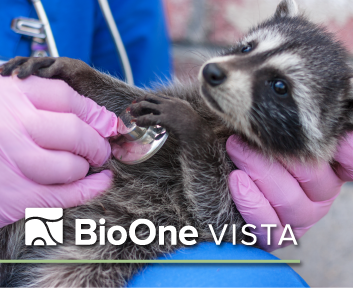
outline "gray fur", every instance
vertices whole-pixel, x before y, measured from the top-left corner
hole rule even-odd
[[[176,111],[186,111],[185,121],[166,118],[161,120],[171,132],[169,139],[160,151],[148,161],[135,166],[127,166],[113,159],[101,169],[111,169],[115,174],[112,186],[101,196],[80,207],[66,209],[64,213],[64,245],[50,247],[24,246],[24,220],[3,228],[0,232],[0,259],[151,259],[181,247],[181,242],[173,246],[168,236],[163,247],[158,244],[158,234],[155,242],[147,246],[138,246],[129,239],[121,246],[106,245],[74,246],[74,220],[82,218],[98,221],[102,218],[106,219],[106,228],[116,225],[123,226],[126,230],[135,219],[150,219],[157,226],[174,226],[177,230],[186,225],[194,226],[198,231],[198,241],[214,241],[207,224],[212,224],[218,236],[225,224],[235,224],[239,227],[245,224],[231,198],[228,188],[228,175],[234,168],[225,151],[225,142],[230,135],[237,132],[252,146],[273,157],[331,160],[337,142],[348,130],[352,130],[350,113],[352,93],[350,81],[351,74],[344,49],[326,32],[297,14],[295,1],[282,0],[274,17],[255,28],[233,48],[210,62],[217,62],[227,73],[227,82],[212,89],[200,76],[201,81],[188,85],[175,85],[155,91],[147,91],[129,86],[122,82],[92,69],[82,62],[66,58],[52,59],[52,66],[38,70],[38,66],[32,64],[43,60],[29,59],[26,66],[20,72],[19,77],[25,77],[35,72],[40,77],[62,79],[77,91],[118,114],[137,98],[153,95],[165,95],[176,103]],[[75,287],[88,286],[101,287],[122,286],[143,266],[134,264],[108,265],[96,264],[92,265],[1,265],[0,274],[1,284],[9,286],[56,286]],[[267,98],[267,93],[263,95],[256,80],[265,77],[268,68],[277,69],[293,86],[290,104]],[[253,51],[246,55],[238,53],[242,46],[250,42],[255,43]],[[15,58],[5,68],[2,74],[8,75],[18,66]],[[137,237],[146,237],[148,230],[142,226]],[[232,241],[231,231],[227,230],[223,241]],[[237,233],[237,242],[244,240],[244,234]],[[215,107],[209,97],[217,102],[222,111]],[[34,65],[37,70],[30,70]]]
[[[225,142],[231,131],[223,127],[218,117],[213,115],[203,103],[196,86],[177,86],[163,91],[164,95],[183,98],[188,97],[194,107],[209,123],[209,128],[217,134],[217,142],[200,146],[197,152],[180,147],[177,139],[172,134],[160,151],[151,159],[141,164],[134,166],[125,165],[113,159],[103,169],[109,168],[115,173],[114,183],[102,196],[82,206],[64,210],[64,245],[50,247],[24,246],[24,220],[3,228],[0,232],[0,259],[152,259],[163,253],[169,253],[184,245],[178,242],[176,246],[171,245],[170,234],[166,233],[165,246],[158,245],[158,233],[155,241],[147,246],[140,246],[133,243],[129,237],[123,246],[113,246],[106,241],[106,245],[74,246],[74,219],[93,219],[98,223],[100,218],[106,219],[106,229],[115,225],[123,226],[127,231],[131,223],[137,219],[149,219],[157,226],[175,226],[178,232],[183,226],[190,225],[197,229],[199,236],[197,242],[214,240],[207,225],[211,223],[219,236],[225,224],[235,224],[239,227],[245,224],[234,204],[228,191],[227,178],[233,167],[225,153]],[[2,284],[8,286],[49,287],[77,287],[86,286],[101,287],[124,286],[126,282],[142,265],[132,264],[110,265],[1,265],[1,276]],[[146,94],[146,91],[130,87],[120,81],[91,69],[90,73],[93,78],[87,83],[78,79],[79,85],[70,83],[79,92],[92,98],[101,105],[118,114],[136,98]],[[140,226],[137,236],[142,239],[148,234],[147,226]],[[224,236],[224,241],[232,241],[231,229]],[[245,238],[240,232],[236,235],[238,242]],[[99,99],[92,96],[97,94]]]

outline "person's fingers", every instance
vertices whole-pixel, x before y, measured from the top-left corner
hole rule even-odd
[[[15,164],[25,177],[39,184],[53,184],[70,183],[85,177],[89,169],[89,163],[84,158],[65,151],[58,151],[42,149],[35,144],[28,141],[28,143],[23,143],[26,145],[26,149],[16,150],[11,157]]]
[[[69,184],[60,185],[52,186],[48,187],[47,193],[41,197],[42,201],[38,207],[58,207],[67,208],[76,206],[81,205],[85,203],[95,197],[100,195],[110,187],[113,177],[113,173],[109,170],[104,170],[102,172],[85,177],[85,178]]]
[[[109,137],[117,134],[117,124],[118,120],[115,114],[109,111],[104,107],[99,106],[92,100],[80,95],[63,81],[50,79],[45,79],[34,76],[31,76],[23,80],[14,77],[15,82],[20,91],[25,94],[37,109],[50,111],[76,114],[79,118],[91,126],[103,137]]]
[[[346,181],[352,181],[353,179],[353,133],[350,133],[340,141],[338,147],[337,151],[334,158],[338,163],[333,167],[335,167],[335,171],[341,180]]]
[[[257,229],[250,229],[257,237],[257,244],[263,249],[270,252],[276,249],[290,245],[293,242],[283,242],[280,247],[278,244],[284,230],[284,225],[289,223],[282,223],[279,218],[276,212],[264,195],[246,173],[240,170],[234,170],[229,177],[229,187],[233,200],[246,223],[255,225]],[[294,228],[293,232],[298,240],[308,229]],[[262,227],[265,224],[276,225],[276,227],[270,227],[270,233],[266,226]],[[270,246],[268,243],[270,237]]]
[[[31,208],[67,208],[77,206],[85,203],[95,197],[100,195],[110,187],[112,181],[113,173],[107,169],[97,174],[93,174],[85,178],[69,184],[55,185],[39,185],[24,179],[19,179],[19,183],[8,183],[10,187],[14,189],[12,193],[5,193],[3,196],[8,199],[2,199],[7,205],[2,208],[2,218],[0,222],[0,228],[17,221],[25,216],[25,209],[22,207]],[[17,188],[22,185],[25,185],[22,190]],[[29,190],[24,193],[23,192],[24,187]],[[0,180],[2,176],[0,173]]]
[[[232,198],[238,210],[246,222],[246,223],[255,225],[258,228],[253,232],[261,237],[265,237],[262,235],[266,235],[266,228],[261,228],[261,224],[275,224],[279,227],[282,227],[282,224],[278,216],[273,208],[262,192],[258,188],[255,184],[246,173],[240,170],[234,170],[229,176],[228,182]],[[260,241],[262,242],[266,242],[266,239],[261,238]]]
[[[104,138],[94,129],[78,118],[75,114],[67,113],[60,113],[38,110],[35,117],[29,117],[23,123],[27,131],[35,143],[36,143],[41,147],[46,149],[67,151],[85,158],[93,166],[102,166],[111,154],[111,149],[108,141]]]
[[[325,162],[321,162],[319,163],[312,163],[307,165],[300,163],[291,163],[290,167],[287,164],[286,168],[296,180],[297,180],[307,196],[314,202],[326,201],[337,195],[340,191],[343,181],[339,179],[329,164]]]
[[[239,211],[242,215],[245,221],[249,223],[253,224],[257,226],[262,223],[271,223],[275,224],[282,225],[275,211],[263,194],[258,188],[255,184],[246,173],[241,170],[233,170],[229,176],[229,186],[231,193],[233,199]],[[261,223],[259,221],[258,215],[262,215]]]
[[[308,198],[296,180],[282,165],[276,162],[271,162],[258,153],[249,149],[235,136],[231,136],[227,142],[227,151],[230,157],[237,167],[247,173],[265,197],[270,203],[275,210],[282,224],[290,223],[294,227],[305,227],[313,224],[313,215],[316,211],[313,206],[313,202]]]

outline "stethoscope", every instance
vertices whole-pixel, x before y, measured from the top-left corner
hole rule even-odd
[[[124,125],[124,129],[125,133],[114,137],[109,140],[115,144],[114,146],[119,148],[119,156],[114,155],[120,162],[131,165],[143,162],[147,160],[155,154],[163,145],[168,137],[166,130],[158,125],[146,128],[137,126],[132,120],[129,110],[124,110],[119,116],[121,125]],[[48,56],[55,57],[59,57],[59,55],[53,34],[44,8],[42,4],[41,0],[30,0],[34,6],[39,20],[21,17],[13,19],[10,27],[17,33],[32,37],[32,42],[31,46],[32,52],[32,57],[43,57]],[[98,0],[101,10],[106,21],[114,42],[124,74],[126,83],[132,86],[134,85],[133,75],[129,60],[117,26],[114,19],[109,5],[108,0]]]

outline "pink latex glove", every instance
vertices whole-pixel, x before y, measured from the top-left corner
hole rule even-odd
[[[297,240],[303,236],[307,230],[327,214],[334,200],[339,194],[343,181],[353,180],[353,132],[340,142],[335,158],[338,163],[335,173],[329,164],[324,162],[317,165],[309,165],[297,164],[286,167],[275,161],[271,162],[256,152],[250,149],[235,136],[231,136],[227,142],[227,151],[233,162],[240,170],[233,171],[229,177],[229,185],[232,197],[239,211],[247,223],[254,224],[257,228],[251,232],[257,235],[257,244],[266,251],[270,251],[290,245],[292,241],[284,241],[281,246],[277,246],[286,223],[290,224]],[[277,228],[271,228],[271,245],[267,245],[267,228],[261,228],[261,224],[277,224]]]
[[[100,166],[107,160],[111,153],[110,145],[105,138],[117,134],[117,117],[91,100],[78,94],[63,81],[44,79],[32,76],[22,81],[15,76],[11,77],[0,77],[0,205],[0,228],[24,217],[25,208],[56,207],[61,207],[65,208],[79,205],[98,195],[110,186],[112,175],[111,171],[104,171],[84,178],[90,166]]]

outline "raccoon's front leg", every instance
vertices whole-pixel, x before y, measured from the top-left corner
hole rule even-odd
[[[237,217],[236,208],[231,198],[228,187],[228,176],[231,170],[226,157],[225,145],[219,142],[216,136],[209,127],[204,119],[200,117],[197,113],[187,101],[176,98],[167,97],[162,95],[149,95],[138,99],[135,103],[130,106],[132,115],[136,118],[136,124],[140,126],[161,125],[174,134],[180,142],[181,150],[180,158],[183,172],[184,192],[188,202],[186,207],[194,220],[194,224],[201,234],[200,237],[204,240],[213,240],[208,224],[212,224],[216,233],[220,234],[225,224],[244,224],[244,220],[240,217]],[[223,240],[230,240],[228,232]],[[241,241],[240,236],[237,241]]]
[[[154,125],[161,125],[174,134],[179,140],[181,142],[191,149],[196,146],[202,145],[206,142],[215,142],[216,136],[211,130],[207,129],[207,123],[201,118],[187,101],[177,98],[173,98],[161,95],[154,95],[150,94],[142,97],[134,101],[130,107],[132,116],[136,117],[136,125],[144,127]]]
[[[100,105],[117,114],[118,114],[135,99],[144,95],[145,91],[136,87],[132,87],[121,81],[108,75],[102,73],[92,68],[82,61],[64,57],[55,58],[51,57],[16,57],[3,65],[1,75],[4,76],[10,76],[16,69],[18,78],[23,79],[31,75],[35,75],[44,78],[55,79],[59,79],[64,81],[80,94],[90,98]]]

